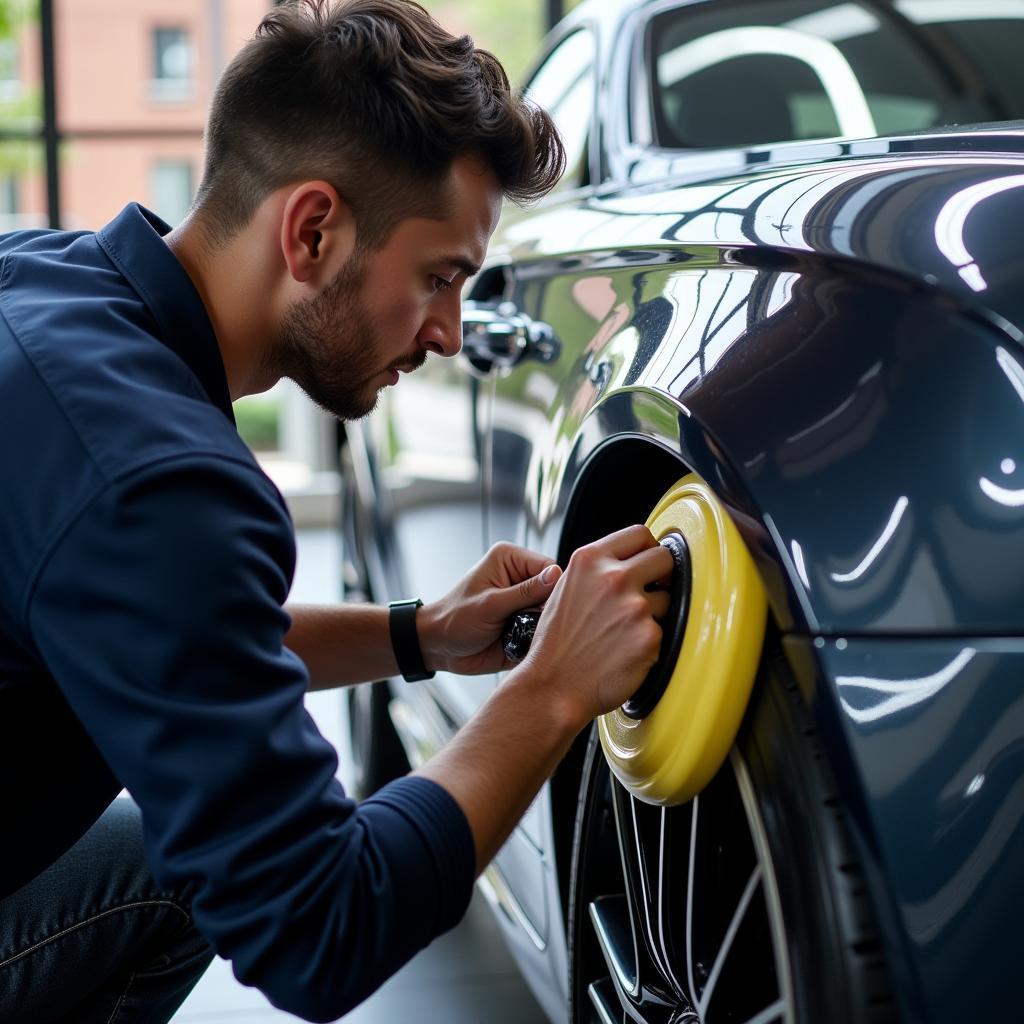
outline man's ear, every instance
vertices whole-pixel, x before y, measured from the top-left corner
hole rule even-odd
[[[310,284],[318,290],[333,278],[354,252],[356,228],[354,217],[350,208],[329,183],[322,181],[309,181],[296,186],[287,198],[282,215],[280,245],[289,274],[297,282]]]

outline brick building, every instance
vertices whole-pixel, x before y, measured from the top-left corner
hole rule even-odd
[[[213,88],[223,67],[255,29],[272,0],[55,0],[53,12],[56,83],[57,126],[63,137],[59,164],[62,225],[69,228],[99,228],[129,200],[136,199],[174,223],[182,217],[202,173],[202,129]],[[0,45],[0,127],[38,127],[41,117],[42,78],[39,21],[28,20]],[[41,143],[8,140],[0,143],[0,228],[47,223],[46,196]]]

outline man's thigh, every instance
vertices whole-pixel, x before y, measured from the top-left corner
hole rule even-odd
[[[7,1024],[54,1021],[97,1022],[104,1024],[156,1024],[168,1020],[208,965],[213,953],[192,925],[188,895],[160,888],[150,874],[143,849],[140,814],[133,801],[119,798],[72,849],[25,887],[0,902],[0,1019]]]

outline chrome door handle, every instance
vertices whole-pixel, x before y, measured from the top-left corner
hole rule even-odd
[[[485,373],[495,368],[509,368],[528,357],[547,363],[557,358],[560,347],[549,324],[534,320],[518,310],[512,302],[486,303],[467,301],[463,303],[462,321],[463,353],[475,369]]]

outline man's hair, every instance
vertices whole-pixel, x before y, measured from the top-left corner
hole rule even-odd
[[[224,244],[248,224],[260,203],[273,191],[292,182],[321,179],[331,183],[355,214],[358,244],[366,249],[381,246],[396,223],[409,216],[444,216],[442,187],[455,157],[478,154],[493,171],[507,198],[523,203],[538,199],[555,185],[565,165],[564,151],[550,116],[512,90],[496,57],[475,47],[470,36],[451,36],[414,0],[295,0],[277,7],[263,19],[255,35],[228,66],[216,89],[207,126],[204,176],[196,197],[196,209],[212,244]]]

